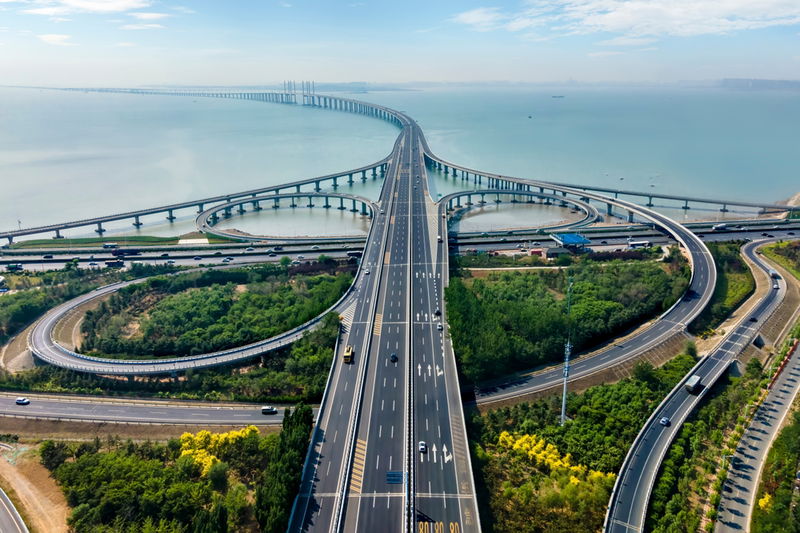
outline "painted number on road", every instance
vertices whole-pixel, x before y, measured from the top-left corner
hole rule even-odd
[[[419,533],[448,533],[448,530],[444,522],[421,521],[418,523],[419,529]],[[460,524],[457,522],[449,522],[449,533],[456,533],[460,533]]]

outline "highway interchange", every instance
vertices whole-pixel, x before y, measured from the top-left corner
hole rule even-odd
[[[388,162],[379,204],[365,246],[360,271],[350,292],[334,307],[345,318],[343,332],[313,435],[302,485],[290,526],[290,531],[352,531],[395,524],[407,531],[480,531],[454,357],[446,329],[446,311],[441,293],[447,280],[448,243],[445,204],[435,205],[428,194],[426,161],[445,162],[434,156],[416,123],[402,113],[390,111],[403,128]],[[630,358],[682,331],[704,308],[712,294],[717,271],[701,238],[671,219],[630,202],[555,184],[482,173],[515,188],[545,187],[588,201],[607,203],[661,227],[687,251],[693,268],[689,293],[648,328],[599,355],[574,363],[572,377],[578,378]],[[678,401],[671,396],[658,412],[676,421],[640,459],[635,447],[648,438],[648,426],[632,449],[622,475],[637,480],[634,490],[628,482],[618,484],[609,512],[608,530],[635,531],[640,509],[642,521],[650,489],[671,432],[676,432],[698,397]],[[220,420],[262,424],[265,418],[252,405],[243,409],[194,407],[179,414],[172,411],[186,407],[139,406],[139,411],[126,411],[117,405],[106,406],[102,414],[92,413],[94,402],[76,403],[65,411],[59,399],[34,402],[40,406],[29,410],[33,417],[51,411],[59,416],[95,420],[94,416],[138,419],[149,423],[180,419],[211,425]],[[120,374],[175,372],[195,363],[185,361],[151,362],[103,362],[79,356],[76,370],[108,373],[110,363],[120,368]],[[736,329],[719,349],[699,364],[697,371],[705,376],[720,375],[737,346],[748,339],[755,328],[747,324]],[[502,399],[550,387],[560,378],[560,369],[551,369],[497,391],[481,391],[479,402],[491,395]],[[52,328],[58,312],[40,322],[30,339],[35,353],[43,359],[66,351],[52,342]],[[345,345],[353,345],[356,355],[353,364],[344,364],[340,358]],[[777,303],[768,297],[754,312],[760,318],[772,310]],[[241,350],[263,351],[280,340],[271,339]],[[13,412],[9,400],[0,399],[0,414]],[[231,362],[226,354],[211,354],[214,364]],[[476,172],[444,162],[455,171]],[[179,257],[187,265],[198,260]],[[259,260],[256,252],[248,260]],[[478,242],[471,246],[492,246]]]

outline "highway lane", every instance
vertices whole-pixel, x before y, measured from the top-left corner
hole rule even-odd
[[[370,349],[375,329],[379,329],[375,310],[386,300],[385,293],[389,273],[384,264],[385,252],[392,246],[390,229],[395,207],[392,197],[398,192],[398,165],[399,141],[389,162],[389,168],[381,193],[380,204],[386,212],[375,217],[362,261],[362,273],[355,291],[355,298],[345,317],[346,328],[341,335],[331,376],[318,420],[313,431],[308,460],[303,475],[301,486],[289,526],[289,531],[336,531],[344,514],[344,492],[350,492],[349,484],[352,476],[350,467],[357,452],[360,458],[363,450],[354,437],[360,412],[367,370],[374,371]],[[346,345],[353,345],[355,356],[352,364],[342,363],[342,354]]]
[[[49,419],[96,422],[193,425],[277,425],[282,423],[283,408],[279,408],[277,415],[262,415],[260,405],[246,404],[239,406],[218,406],[188,402],[124,399],[108,400],[83,397],[61,397],[53,395],[19,394],[28,397],[32,402],[28,405],[15,405],[15,395],[3,392],[0,396],[0,416],[5,416],[38,419]]]
[[[27,533],[29,531],[22,518],[5,492],[0,488],[0,532],[7,533]]]
[[[603,530],[609,533],[643,532],[650,494],[661,463],[671,443],[686,419],[708,390],[727,369],[732,361],[754,338],[761,324],[779,304],[785,293],[785,285],[778,290],[769,290],[762,299],[721,342],[710,354],[702,359],[653,412],[629,451],[615,485]],[[682,385],[689,375],[700,375],[703,387],[699,394],[690,393]],[[755,241],[746,245],[743,252],[766,272],[769,267],[752,251],[764,241]],[[672,422],[666,427],[658,423],[663,416]]]
[[[733,533],[739,531],[749,531],[750,522],[753,508],[755,504],[759,480],[768,453],[789,412],[800,389],[800,350],[795,350],[782,372],[775,381],[763,401],[758,407],[750,423],[743,434],[730,461],[729,472],[721,491],[721,496],[715,528],[715,533]],[[780,286],[787,283],[782,279],[772,281]]]

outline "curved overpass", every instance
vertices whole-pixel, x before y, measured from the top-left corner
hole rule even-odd
[[[760,326],[771,314],[783,298],[785,291],[785,282],[781,281],[779,290],[770,289],[753,309],[745,315],[737,326],[728,333],[710,354],[702,358],[692,370],[682,379],[653,412],[636,438],[628,452],[614,486],[604,524],[604,531],[616,533],[637,533],[644,530],[650,495],[660,466],[672,442],[690,413],[700,402],[705,394],[724,373],[737,355],[746,348],[756,335]],[[756,247],[772,241],[768,239],[749,243],[743,247],[743,251],[752,262],[767,273],[770,267],[754,253]],[[701,375],[702,391],[698,394],[689,393],[683,385],[690,375]],[[663,426],[658,421],[665,416],[672,422],[669,426]]]
[[[425,144],[426,158],[456,170],[481,176],[497,186],[499,192],[523,192],[535,188],[560,192],[559,199],[568,194],[585,202],[594,201],[628,211],[629,219],[635,215],[647,220],[668,232],[687,252],[693,269],[687,294],[664,313],[647,328],[626,340],[624,345],[615,345],[599,354],[572,362],[570,366],[570,380],[586,377],[637,356],[677,334],[683,334],[688,324],[700,314],[712,297],[716,281],[716,271],[713,259],[707,247],[694,233],[668,217],[645,207],[623,200],[542,181],[522,179],[484,172],[454,164],[436,157]],[[550,389],[563,378],[562,365],[556,365],[535,374],[516,379],[512,382],[477,391],[478,404],[490,404],[518,396]],[[440,204],[440,211],[444,209],[444,204]]]
[[[195,223],[198,231],[215,236],[234,239],[259,241],[269,238],[265,236],[245,235],[228,230],[220,230],[214,228],[217,213],[224,212],[226,217],[230,215],[231,210],[236,207],[240,207],[246,204],[251,204],[256,209],[261,209],[260,202],[274,202],[273,207],[279,207],[278,202],[283,199],[293,199],[302,198],[310,200],[308,207],[313,207],[310,203],[313,198],[325,199],[325,208],[330,208],[329,199],[333,198],[341,200],[339,209],[346,209],[343,205],[344,200],[353,201],[352,211],[358,211],[355,207],[357,203],[363,205],[362,214],[365,209],[369,209],[369,217],[373,218],[378,211],[376,203],[364,197],[350,194],[309,192],[303,193],[275,194],[248,198],[216,205],[200,213],[196,218]],[[338,241],[341,238],[335,237]],[[292,207],[296,207],[293,203]]]
[[[475,205],[482,206],[488,203],[483,199],[487,195],[495,195],[496,199],[492,203],[501,203],[498,197],[508,195],[542,199],[552,202],[567,205],[571,205],[584,213],[584,217],[580,220],[572,222],[535,228],[542,231],[552,231],[560,229],[575,228],[587,225],[600,220],[601,216],[595,207],[586,202],[565,197],[526,191],[520,191],[508,193],[490,189],[482,189],[471,191],[457,192],[449,194],[439,199],[442,204],[447,205],[448,211],[474,207]],[[476,204],[471,201],[471,196],[480,196],[481,200]],[[460,198],[468,197],[468,203],[461,207]],[[458,204],[453,207],[452,200],[457,200]]]

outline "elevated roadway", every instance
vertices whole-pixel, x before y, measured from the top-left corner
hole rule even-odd
[[[710,354],[702,358],[690,373],[686,375],[654,411],[636,438],[625,459],[613,490],[604,525],[604,531],[608,533],[638,533],[644,531],[649,500],[658,471],[671,443],[680,430],[683,423],[713,385],[727,370],[734,359],[753,340],[761,325],[771,314],[785,295],[785,282],[781,281],[778,290],[770,289],[761,300],[719,344]],[[766,241],[755,241],[743,246],[743,253],[760,268],[766,272],[770,267],[754,252],[756,247]],[[701,376],[702,389],[697,393],[690,393],[683,385],[691,375]],[[660,420],[665,417],[670,421],[668,426],[661,425]]]

